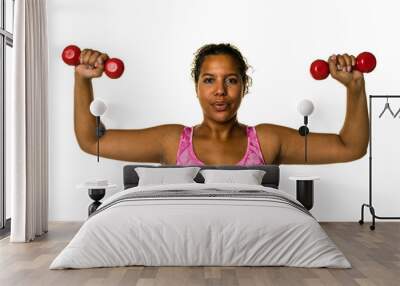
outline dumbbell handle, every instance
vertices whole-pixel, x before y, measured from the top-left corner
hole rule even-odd
[[[376,59],[374,55],[372,53],[368,52],[363,52],[357,56],[356,61],[355,70],[357,70],[363,73],[367,73],[371,72],[375,69],[376,65]],[[328,77],[330,73],[329,70],[329,65],[326,61],[318,59],[313,62],[310,67],[310,72],[313,78],[317,80],[322,80]]]
[[[107,76],[113,79],[119,78],[122,75],[124,71],[124,65],[123,61],[117,58],[109,58],[105,63],[104,70]],[[80,56],[81,52],[80,48],[74,45],[70,45],[65,48],[64,49],[62,53],[62,58],[65,63],[69,65],[76,66],[80,64]]]

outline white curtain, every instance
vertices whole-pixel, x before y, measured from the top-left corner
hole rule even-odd
[[[10,97],[5,99],[9,101],[10,108],[6,114],[6,148],[8,155],[6,159],[7,170],[5,179],[8,180],[11,193],[11,229],[10,242],[28,242],[48,231],[48,116],[47,108],[48,86],[48,63],[47,30],[46,0],[16,0],[15,5],[13,56],[12,91]]]

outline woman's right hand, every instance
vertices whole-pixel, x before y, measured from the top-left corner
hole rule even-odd
[[[75,67],[75,73],[83,78],[90,79],[94,78],[101,77],[104,71],[104,66],[105,62],[109,59],[108,55],[95,50],[87,49],[81,50],[80,59],[80,64]]]

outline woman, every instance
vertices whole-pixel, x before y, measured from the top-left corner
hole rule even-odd
[[[203,121],[193,128],[177,124],[169,124],[134,130],[108,130],[100,139],[101,148],[100,156],[118,160],[138,162],[152,162],[173,165],[246,165],[275,164],[318,164],[344,162],[358,159],[366,154],[369,139],[368,112],[363,74],[353,69],[356,57],[345,54],[331,56],[328,61],[331,75],[347,88],[347,110],[344,124],[339,134],[310,133],[308,137],[309,154],[307,162],[304,161],[304,138],[300,136],[297,129],[266,123],[261,123],[254,127],[246,126],[238,121],[237,114],[242,98],[247,94],[251,79],[246,73],[248,68],[246,61],[237,48],[229,44],[205,45],[197,51],[193,64],[192,74],[194,81],[198,100],[203,111]],[[104,70],[104,62],[109,58],[106,54],[86,48],[81,54],[81,64],[75,68],[75,133],[81,149],[90,154],[96,154],[95,117],[89,113],[89,105],[93,99],[92,78],[100,77]]]

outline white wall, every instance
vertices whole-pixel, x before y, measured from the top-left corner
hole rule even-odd
[[[327,59],[332,53],[348,53],[356,55],[365,50],[371,51],[377,56],[378,66],[372,74],[366,75],[367,94],[400,94],[399,68],[400,58],[400,45],[398,34],[400,4],[396,1],[280,1],[238,1],[232,0],[172,1],[154,0],[150,1],[54,0],[48,2],[50,77],[49,111],[50,115],[50,196],[49,205],[50,220],[85,220],[90,202],[86,191],[75,189],[76,185],[90,178],[105,177],[122,188],[122,166],[127,163],[104,159],[97,163],[96,158],[81,151],[75,139],[73,127],[73,69],[62,63],[60,56],[62,49],[69,44],[101,50],[123,59],[126,65],[125,75],[116,81],[104,77],[94,81],[95,96],[107,101],[109,108],[103,119],[108,128],[142,128],[167,123],[196,124],[202,121],[201,109],[196,99],[190,71],[193,54],[202,44],[211,43],[230,42],[238,46],[254,68],[251,92],[243,101],[239,114],[239,121],[251,125],[267,122],[298,128],[303,120],[296,110],[297,103],[304,98],[312,99],[316,108],[310,119],[311,132],[339,133],[344,121],[346,96],[344,87],[331,78],[317,82],[311,78],[308,71],[310,63],[317,58]],[[320,221],[355,221],[359,219],[361,203],[368,201],[368,156],[350,163],[308,166],[281,166],[281,188],[294,195],[295,183],[288,180],[288,176],[300,174],[317,175],[322,179],[315,184],[315,205],[312,212]],[[385,101],[375,102],[374,120],[380,126],[374,139],[374,157],[379,157],[374,168],[374,200],[378,216],[399,215],[400,192],[394,187],[399,183],[396,177],[399,133],[395,132],[400,119],[377,119]],[[400,100],[392,103],[396,111],[400,106]],[[382,145],[390,143],[394,150]]]

